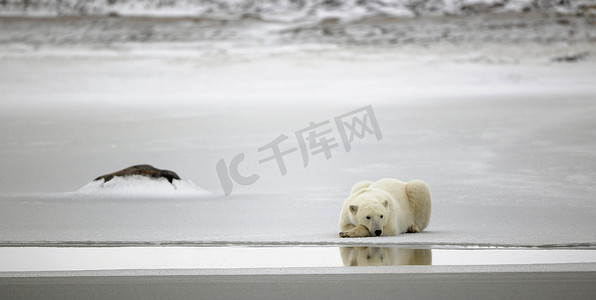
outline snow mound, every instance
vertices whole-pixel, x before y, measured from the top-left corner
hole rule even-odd
[[[96,180],[89,183],[84,186],[75,193],[75,197],[108,197],[147,198],[190,197],[198,197],[208,195],[209,192],[199,187],[189,180],[173,180],[171,184],[166,178],[154,178],[138,175],[131,175],[133,176],[115,177],[107,182],[100,180]]]

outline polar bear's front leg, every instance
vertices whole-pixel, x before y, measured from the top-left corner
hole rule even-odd
[[[347,237],[369,237],[371,236],[370,232],[367,227],[366,227],[362,225],[358,225],[350,230],[342,232],[339,233],[340,237],[344,238]]]

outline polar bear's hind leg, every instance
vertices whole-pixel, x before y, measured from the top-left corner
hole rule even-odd
[[[409,233],[416,233],[420,232],[420,231],[419,227],[415,224],[412,225],[408,228],[406,232]]]
[[[410,233],[410,229],[418,229],[418,231],[411,231],[414,232],[418,232],[424,230],[428,225],[430,221],[431,211],[431,197],[430,190],[428,186],[424,181],[418,180],[413,180],[406,183],[406,192],[411,209],[412,208],[414,215],[414,223],[408,230]],[[415,224],[417,228],[412,228]]]

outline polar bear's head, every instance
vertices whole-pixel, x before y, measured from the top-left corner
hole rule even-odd
[[[389,218],[389,204],[388,200],[384,194],[375,192],[365,188],[356,198],[355,204],[350,205],[349,208],[350,212],[357,222],[357,224],[365,226],[369,231],[372,236],[381,236],[383,233],[383,228],[387,225]]]
[[[344,265],[345,266],[386,266],[391,265],[394,260],[396,248],[384,247],[340,247],[340,251]]]

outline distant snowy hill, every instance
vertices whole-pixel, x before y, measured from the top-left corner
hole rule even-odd
[[[129,0],[64,0],[60,1],[50,0],[2,0],[0,4],[0,15],[48,15],[52,16],[67,15],[143,15],[166,16],[191,16],[222,19],[230,19],[253,18],[274,21],[291,21],[309,19],[325,19],[329,18],[349,20],[380,16],[399,16],[444,15],[495,12],[515,12],[538,11],[565,13],[583,13],[596,10],[596,1],[592,0],[380,0],[374,1],[352,0],[341,1],[335,0],[271,0],[267,1],[241,0],[150,0],[143,1]]]

